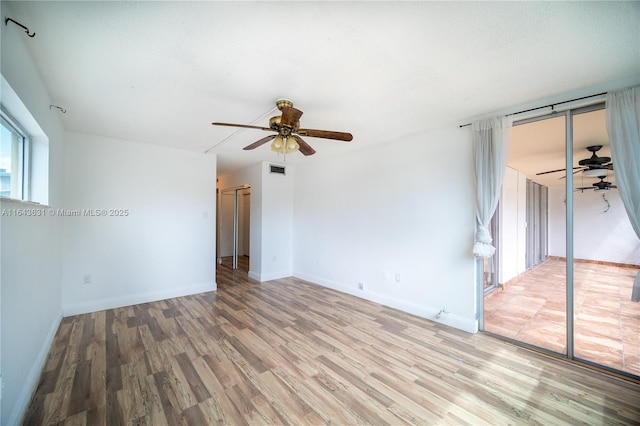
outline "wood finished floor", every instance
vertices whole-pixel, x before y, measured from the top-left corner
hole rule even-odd
[[[44,370],[23,421],[25,425],[80,425],[127,424],[131,425],[288,424],[393,424],[544,424],[640,424],[640,385],[520,348],[483,334],[469,334],[376,304],[292,278],[259,283],[247,279],[246,275],[221,268],[218,274],[218,291],[65,318],[60,325]]]

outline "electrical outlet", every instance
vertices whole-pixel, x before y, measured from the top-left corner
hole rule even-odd
[[[358,285],[358,289],[363,290],[365,289],[365,286],[363,282],[359,282]]]
[[[83,284],[87,285],[90,284],[91,284],[91,275],[84,275],[83,278]]]

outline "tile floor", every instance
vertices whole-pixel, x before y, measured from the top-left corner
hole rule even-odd
[[[605,265],[591,263],[575,262],[574,275],[575,338],[574,343],[575,356],[613,368],[640,376],[640,303],[630,301],[633,281],[640,268]],[[560,353],[566,354],[566,315],[565,260],[550,259],[524,274],[520,280],[502,289],[497,289],[485,297],[485,330]]]

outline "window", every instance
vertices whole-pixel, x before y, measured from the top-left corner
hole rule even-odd
[[[0,196],[20,200],[28,200],[29,157],[29,139],[26,134],[17,123],[13,120],[4,111],[0,111]]]

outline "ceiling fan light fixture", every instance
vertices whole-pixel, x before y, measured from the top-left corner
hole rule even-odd
[[[582,172],[584,177],[595,177],[606,176],[608,171],[608,169],[602,169],[596,168],[594,169],[587,169]]]
[[[294,137],[290,136],[285,138],[285,137],[281,135],[277,135],[274,139],[271,145],[271,150],[281,154],[286,154],[298,151],[299,149],[299,145]]]
[[[274,139],[271,145],[271,150],[279,153],[283,153],[284,151],[284,140],[282,136],[281,135],[277,135]]]
[[[299,145],[293,136],[289,136],[286,141],[286,152],[289,153],[297,151],[299,149]]]

